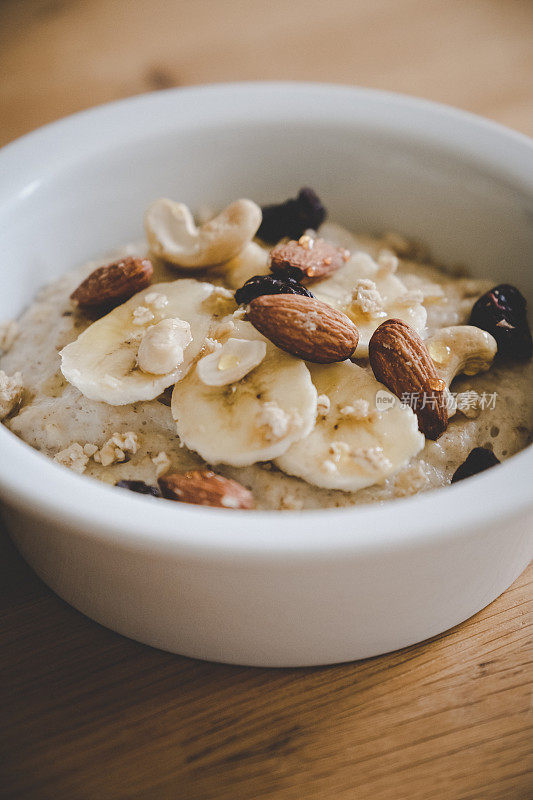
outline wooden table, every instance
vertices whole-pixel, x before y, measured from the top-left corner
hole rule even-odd
[[[2,731],[0,797],[44,800],[170,799],[175,800],[367,800],[514,800],[533,797],[528,633],[531,569],[487,609],[445,635],[395,653],[358,663],[319,669],[263,670],[207,664],[159,652],[125,639],[84,618],[53,595],[24,564],[4,535],[1,540],[1,684]],[[235,79],[284,78],[338,81],[407,92],[471,109],[533,135],[533,4],[525,0],[282,0],[178,0],[27,0],[4,0],[0,7],[0,144],[53,119],[93,104],[165,86]]]

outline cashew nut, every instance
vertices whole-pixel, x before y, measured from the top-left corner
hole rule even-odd
[[[223,345],[212,353],[203,357],[197,364],[197,373],[201,381],[208,386],[223,386],[240,380],[263,361],[266,355],[267,347],[264,341],[229,338]]]
[[[425,341],[429,353],[435,364],[438,374],[445,382],[448,388],[457,374],[473,375],[487,371],[491,366],[497,350],[497,344],[493,336],[487,332],[474,326],[463,325],[442,328]],[[456,412],[456,404],[450,394],[448,400],[449,417]]]
[[[259,227],[262,217],[261,209],[253,201],[246,199],[237,200],[222,211],[219,215],[197,227],[189,209],[186,205],[161,197],[150,205],[145,216],[145,229],[152,252],[163,259],[180,267],[196,269],[224,263],[238,254],[248,242],[252,240]]]
[[[24,388],[22,381],[22,375],[19,371],[12,376],[7,375],[3,370],[0,370],[0,420],[2,420],[18,406],[22,400]]]
[[[190,325],[187,321],[176,318],[166,318],[148,328],[140,344],[137,359],[138,365],[143,372],[160,375],[169,373],[176,369],[184,360],[184,350],[192,341]]]

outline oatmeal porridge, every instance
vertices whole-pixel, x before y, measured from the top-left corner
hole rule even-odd
[[[0,325],[0,420],[13,433],[57,463],[86,476],[148,495],[226,508],[315,509],[383,501],[441,487],[498,463],[529,445],[533,426],[531,344],[523,297],[516,288],[449,272],[432,263],[424,249],[394,233],[378,236],[355,234],[325,219],[325,210],[315,193],[306,188],[294,199],[262,209],[251,200],[240,200],[199,223],[185,205],[161,198],[150,205],[145,218],[147,240],[127,245],[101,261],[82,265],[43,289],[20,318]]]

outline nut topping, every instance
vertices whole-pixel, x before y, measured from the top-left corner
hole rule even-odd
[[[237,200],[225,208],[221,213],[197,227],[192,214],[187,206],[166,198],[159,198],[150,205],[145,215],[145,226],[148,242],[153,253],[168,262],[182,268],[198,269],[224,263],[237,256],[253,238],[257,231],[261,222],[261,210],[253,201],[246,199]]]
[[[267,346],[264,341],[254,341],[230,337],[224,344],[208,355],[200,359],[197,364],[197,375],[206,386],[225,386],[239,381],[261,363],[266,356]]]
[[[92,309],[103,308],[110,310],[127,300],[135,294],[150,285],[153,272],[153,266],[149,260],[129,257],[120,260],[96,269],[84,280],[70,296],[71,300],[82,309]]]
[[[190,324],[186,321],[178,318],[167,318],[149,327],[140,343],[137,358],[138,367],[145,373],[161,375],[169,373],[176,369],[184,360],[184,350],[192,341]]]
[[[262,296],[253,300],[249,307],[248,318],[255,328],[278,347],[295,356],[316,363],[331,363],[345,360],[351,357],[356,349],[359,336],[357,328],[349,318],[341,312],[318,300],[297,295],[283,294],[281,295]]]
[[[435,365],[438,375],[443,378],[448,386],[458,374],[473,375],[486,371],[491,367],[496,351],[496,340],[486,331],[471,325],[455,325],[438,329],[425,343],[429,354]]]
[[[249,490],[236,481],[224,477],[210,470],[193,470],[183,473],[168,474],[158,479],[158,483],[162,494],[166,499],[200,505],[223,508],[238,509],[254,509],[253,495]]]
[[[335,271],[347,261],[350,255],[348,250],[333,245],[320,238],[314,240],[309,237],[301,237],[300,241],[291,241],[285,244],[280,244],[271,251],[271,269],[274,274],[288,276],[304,282],[321,278]]]
[[[0,370],[0,420],[5,419],[11,413],[21,405],[23,396],[24,388],[22,380],[22,375],[19,371],[12,376],[7,375],[4,370]]]
[[[448,423],[448,413],[446,399],[446,383],[439,376],[424,342],[410,326],[398,319],[388,319],[376,329],[369,342],[369,358],[375,377],[401,399],[406,394],[418,396],[419,401],[413,410],[417,413],[419,429],[427,438],[436,439],[444,432]]]

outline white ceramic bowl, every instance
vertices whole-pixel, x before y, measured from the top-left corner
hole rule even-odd
[[[524,451],[494,469],[449,488],[372,507],[299,513],[232,512],[163,502],[155,503],[76,475],[47,460],[0,426],[0,493],[9,530],[24,557],[48,585],[80,611],[121,633],[151,645],[194,657],[254,665],[316,665],[371,656],[419,641],[461,622],[497,597],[522,572],[531,555],[533,452]],[[1,264],[0,319],[15,315],[31,300],[36,288],[76,264],[141,235],[144,206],[157,195],[173,196],[195,206],[209,201],[218,206],[240,195],[270,201],[288,196],[302,185],[317,187],[334,218],[358,230],[396,229],[428,241],[439,260],[468,263],[476,274],[513,281],[532,298],[533,216],[533,145],[529,140],[489,122],[427,102],[360,89],[299,84],[243,84],[167,91],[120,102],[70,117],[22,138],[0,152],[0,198]]]

